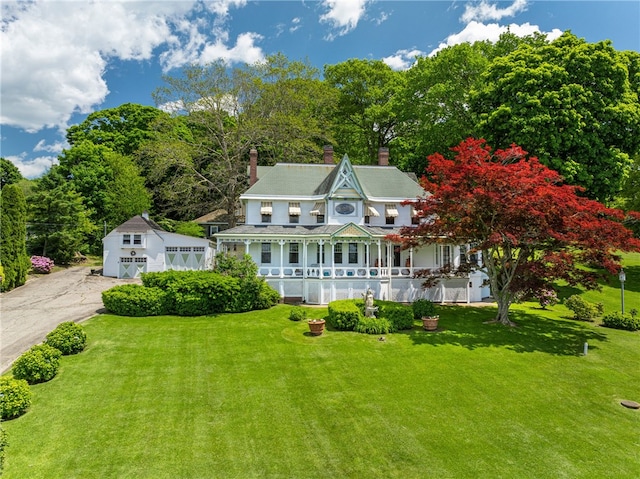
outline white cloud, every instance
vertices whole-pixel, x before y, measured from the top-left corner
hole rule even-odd
[[[42,156],[31,159],[26,159],[26,154],[22,154],[17,156],[8,156],[4,159],[10,160],[18,169],[23,177],[30,179],[37,178],[41,176],[49,170],[54,165],[58,163],[57,157],[53,156]]]
[[[390,56],[382,58],[382,61],[389,66],[394,70],[405,70],[411,67],[415,62],[416,57],[424,55],[424,52],[416,49],[409,50],[403,49],[404,50],[399,50],[394,54]]]
[[[62,142],[56,142],[52,144],[47,144],[43,138],[36,145],[33,150],[35,152],[40,152],[44,151],[50,153],[61,153],[63,149],[70,147],[66,141]]]
[[[512,17],[521,12],[526,10],[528,2],[528,0],[516,0],[510,5],[505,8],[500,8],[495,4],[491,4],[486,0],[482,0],[477,4],[467,4],[460,20],[464,23],[469,23],[472,21],[500,20],[505,17]]]
[[[258,61],[263,58],[262,50],[255,44],[263,38],[253,33],[238,34],[235,45],[227,45],[228,33],[225,28],[230,9],[246,6],[247,0],[177,1],[60,1],[35,0],[28,2],[2,2],[2,15],[0,37],[0,54],[2,61],[0,123],[34,132],[50,126],[64,130],[73,113],[87,114],[104,101],[109,91],[104,75],[112,59],[140,61],[150,60],[161,46],[168,50],[159,58],[165,71],[193,62],[202,63],[220,58],[230,63]]]
[[[433,56],[441,50],[449,46],[467,42],[472,43],[478,41],[488,40],[494,43],[499,39],[500,35],[509,31],[517,36],[522,37],[530,35],[534,33],[541,33],[546,35],[548,40],[552,41],[561,35],[562,31],[558,29],[554,29],[550,32],[541,32],[538,26],[527,23],[522,24],[500,25],[496,23],[484,24],[472,20],[461,32],[448,36],[445,41],[439,44],[439,46],[429,53],[429,56]]]
[[[320,22],[330,24],[334,31],[328,34],[326,38],[331,40],[338,36],[344,35],[355,29],[359,21],[365,15],[365,6],[371,0],[322,0],[322,6],[328,11],[320,16]]]

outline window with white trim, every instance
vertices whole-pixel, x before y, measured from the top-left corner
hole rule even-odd
[[[292,264],[298,264],[299,262],[299,243],[290,243],[289,246],[289,263]]]
[[[267,264],[271,263],[271,243],[262,243],[261,246],[261,263],[263,264]]]

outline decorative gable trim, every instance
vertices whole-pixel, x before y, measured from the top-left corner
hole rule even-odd
[[[344,197],[344,196],[364,198],[365,196],[362,187],[359,182],[352,165],[349,160],[346,154],[341,161],[336,167],[337,171],[329,192],[329,197]]]
[[[372,238],[371,234],[354,223],[350,223],[337,230],[332,236],[334,238],[354,237],[363,238]]]

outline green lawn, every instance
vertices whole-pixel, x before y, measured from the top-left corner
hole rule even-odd
[[[194,318],[125,318],[102,314],[84,324],[90,340],[86,352],[64,359],[59,375],[49,383],[33,386],[34,400],[28,414],[2,425],[11,436],[3,478],[120,478],[456,478],[640,478],[640,411],[621,407],[623,398],[640,402],[640,334],[612,330],[567,319],[570,313],[560,304],[545,312],[532,304],[514,305],[513,318],[519,325],[518,329],[482,323],[496,314],[494,308],[441,307],[441,332],[429,333],[419,330],[380,337],[330,331],[319,337],[309,337],[306,324],[288,321],[288,305],[254,313]],[[627,308],[640,306],[640,254],[627,256]],[[616,280],[608,290],[588,294],[590,301],[604,301],[608,311],[619,307],[620,292]],[[308,309],[311,315],[321,317],[327,309]],[[582,356],[584,342],[589,343],[589,354]]]

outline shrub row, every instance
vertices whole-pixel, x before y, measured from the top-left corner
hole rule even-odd
[[[72,322],[63,322],[47,335],[45,343],[34,346],[20,356],[14,363],[12,371],[13,377],[0,377],[0,418],[4,420],[16,418],[26,412],[31,403],[31,393],[29,385],[48,381],[55,377],[59,371],[61,355],[75,354],[84,350],[87,338],[83,328],[79,325]]]
[[[45,343],[59,350],[64,355],[69,355],[76,354],[84,350],[87,338],[86,334],[82,326],[70,321],[61,323],[52,331],[46,336]]]
[[[414,323],[414,314],[411,307],[390,301],[375,300],[374,305],[378,308],[377,317],[365,317],[364,312],[364,301],[359,299],[337,300],[329,303],[327,321],[331,327],[338,330],[353,331],[370,334],[384,334],[413,328]]]
[[[32,393],[26,380],[13,378],[6,376],[0,377],[0,418],[3,420],[13,419],[23,414],[30,406],[32,397]]]
[[[47,344],[40,344],[33,347],[19,357],[15,362],[13,366],[13,376],[17,379],[24,379],[30,384],[34,384],[49,381],[56,375],[59,369],[62,353],[57,349]]]
[[[280,300],[279,294],[262,279],[256,276],[240,278],[209,271],[167,271],[142,274],[142,285],[120,285],[103,292],[102,298],[105,308],[115,314],[126,316],[151,316],[165,314],[173,314],[183,316],[192,316],[207,315],[228,312],[241,312],[272,307]]]

